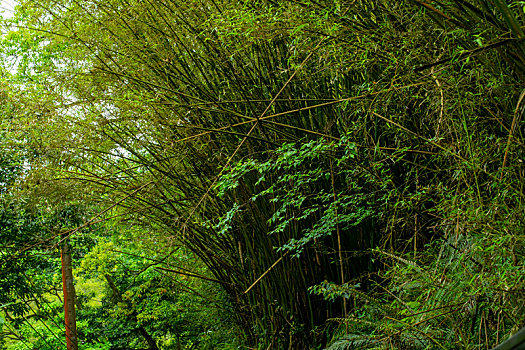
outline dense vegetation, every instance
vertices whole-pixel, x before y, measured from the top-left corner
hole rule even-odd
[[[59,247],[67,239],[73,248],[77,296],[77,321],[81,349],[463,349],[490,349],[525,325],[524,136],[525,9],[522,1],[488,0],[397,1],[385,0],[280,1],[190,0],[21,0],[14,17],[3,21],[1,90],[0,177],[0,349],[65,349]]]

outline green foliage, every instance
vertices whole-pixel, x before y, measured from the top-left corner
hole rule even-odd
[[[245,178],[248,173],[255,173],[258,178],[254,185],[255,188],[264,188],[260,191],[255,190],[250,200],[254,202],[261,201],[269,203],[273,206],[273,215],[267,220],[269,227],[268,235],[278,235],[306,222],[311,226],[299,231],[300,236],[292,237],[278,248],[278,251],[291,251],[293,256],[299,257],[306,247],[333,234],[337,228],[345,232],[377,215],[382,200],[381,193],[384,189],[379,189],[374,193],[368,193],[366,190],[374,179],[373,174],[382,172],[380,163],[365,169],[354,160],[359,155],[354,144],[344,139],[337,143],[326,143],[322,141],[311,141],[303,144],[297,149],[295,143],[285,144],[278,149],[272,152],[268,160],[263,162],[250,160],[236,164],[229,172],[223,174],[216,187],[221,195],[238,187],[240,179]],[[232,211],[239,212],[240,204],[235,204],[234,208],[218,221],[223,227],[232,228],[230,223],[233,219]],[[335,189],[335,178],[340,188]],[[316,193],[311,192],[313,188],[317,189]]]
[[[144,339],[138,328],[143,327],[156,341],[159,348],[166,349],[214,348],[227,340],[232,344],[235,336],[227,326],[230,321],[216,309],[212,302],[220,299],[220,291],[210,282],[196,280],[184,275],[174,275],[155,268],[161,263],[154,256],[142,257],[137,254],[146,250],[139,242],[120,247],[113,242],[102,240],[82,259],[81,266],[74,271],[77,277],[77,290],[80,308],[78,312],[80,337],[88,344],[96,345],[102,342],[117,348],[129,346],[145,347]],[[193,273],[206,273],[204,269],[197,271],[193,256],[178,250],[168,261],[169,266],[186,271],[191,267]],[[108,282],[114,283],[115,289]]]
[[[5,63],[19,56],[18,71],[3,83],[9,83],[9,109],[23,138],[32,168],[24,178],[33,202],[45,197],[56,224],[65,219],[68,229],[84,222],[62,211],[70,204],[86,201],[100,211],[93,219],[111,218],[112,237],[82,245],[86,232],[79,232],[79,255],[85,259],[81,284],[85,307],[80,313],[83,335],[92,344],[145,345],[136,331],[141,326],[167,348],[178,346],[224,346],[217,305],[250,346],[265,348],[307,348],[325,345],[333,322],[342,322],[329,346],[333,348],[483,348],[499,342],[522,324],[523,227],[523,88],[525,53],[523,49],[523,3],[498,0],[447,1],[188,1],[184,2],[23,0],[1,49]],[[187,320],[205,318],[186,287],[214,300],[201,309],[214,316],[209,324]],[[7,184],[25,170],[15,152],[6,152],[15,172],[5,172]],[[167,281],[163,272],[175,266],[179,277]],[[94,294],[103,300],[103,309],[90,302]],[[6,214],[5,218],[25,225],[24,219]],[[35,237],[20,235],[22,245]],[[96,331],[110,328],[116,333]]]

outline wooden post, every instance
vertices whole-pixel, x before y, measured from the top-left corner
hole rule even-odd
[[[72,265],[72,261],[67,241],[67,238],[63,243],[61,250],[62,272],[64,306],[65,320],[66,334],[67,350],[78,350],[78,345],[76,325],[75,300],[75,291],[73,282]]]

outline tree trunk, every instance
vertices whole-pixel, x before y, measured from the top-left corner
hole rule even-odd
[[[61,249],[62,273],[63,290],[64,298],[64,308],[66,332],[66,341],[68,350],[78,350],[78,343],[76,325],[75,301],[76,295],[73,281],[72,266],[72,261],[67,240],[65,240]]]

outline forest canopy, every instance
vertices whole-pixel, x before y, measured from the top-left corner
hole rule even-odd
[[[523,1],[487,0],[400,1],[382,0],[280,1],[192,0],[20,0],[13,17],[2,20],[0,92],[0,349],[66,349],[59,248],[70,245],[75,279],[78,349],[487,349],[497,346],[525,325],[524,146],[525,11]]]

